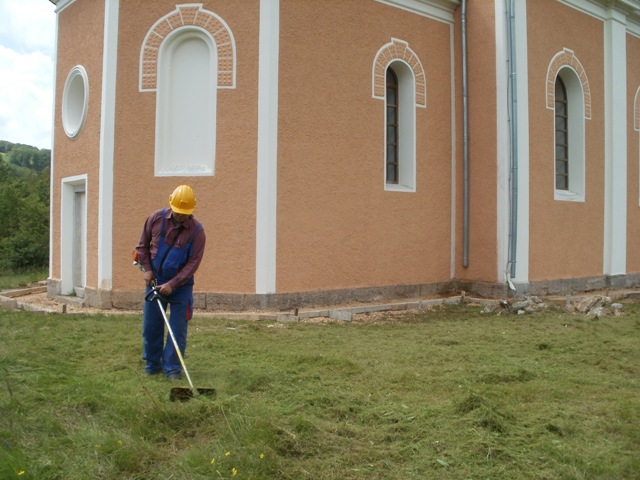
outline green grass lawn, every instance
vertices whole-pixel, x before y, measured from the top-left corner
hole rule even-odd
[[[363,322],[282,324],[198,318],[191,320],[186,362],[195,386],[217,388],[216,399],[199,398],[183,403],[169,401],[170,382],[161,377],[143,376],[139,316],[79,316],[0,311],[0,478],[5,479],[378,479],[639,479],[640,471],[640,304],[627,304],[621,316],[595,319],[553,311],[524,316],[485,314],[479,306],[454,306]]]

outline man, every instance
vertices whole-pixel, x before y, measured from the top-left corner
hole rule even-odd
[[[198,268],[203,256],[206,240],[205,232],[202,226],[192,215],[196,205],[195,194],[190,186],[180,184],[169,197],[170,209],[162,209],[153,213],[147,218],[136,250],[138,263],[144,268],[144,277],[147,295],[156,284],[160,294],[167,298],[170,308],[170,318],[169,322],[183,357],[186,348],[187,334],[187,322],[192,317],[194,275]],[[146,362],[145,373],[151,375],[163,372],[168,379],[181,379],[182,366],[170,337],[165,345],[164,320],[157,301],[146,301],[144,306],[142,334],[143,338],[143,358]],[[162,301],[165,312],[168,302]]]

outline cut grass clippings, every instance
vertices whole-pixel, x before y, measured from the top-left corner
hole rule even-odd
[[[339,479],[640,479],[640,304],[627,304],[621,316],[592,319],[551,310],[529,316],[498,316],[474,306],[451,306],[364,321],[285,324],[198,318],[191,320],[186,362],[195,386],[217,388],[217,398],[196,398],[184,403],[168,401],[171,384],[161,376],[144,377],[141,357],[140,316],[68,315],[0,311],[0,479],[27,479]]]

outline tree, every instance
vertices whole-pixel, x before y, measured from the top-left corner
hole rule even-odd
[[[10,142],[4,140],[0,140],[0,153],[4,153],[8,152],[13,148],[14,144]]]
[[[16,166],[31,169],[37,172],[40,172],[49,167],[50,163],[50,150],[39,150],[33,147],[22,145],[14,147],[10,152],[10,163]]]
[[[11,175],[11,170],[9,166],[7,160],[6,162],[5,157],[1,152],[0,155],[0,185],[1,185],[8,181]]]
[[[33,192],[23,200],[20,210],[20,224],[8,243],[11,266],[14,270],[19,270],[42,267],[48,265],[49,251],[49,206],[40,201],[38,193]]]
[[[43,268],[48,264],[49,250],[49,175],[50,151],[29,146],[0,141],[0,217],[2,224],[0,231],[0,271],[17,271],[33,268]]]

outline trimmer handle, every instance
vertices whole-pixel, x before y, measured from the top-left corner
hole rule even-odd
[[[168,303],[172,303],[169,299],[169,298],[161,294],[157,285],[154,284],[149,292],[146,294],[145,299],[147,301],[152,302],[158,299],[159,299],[164,302]]]

